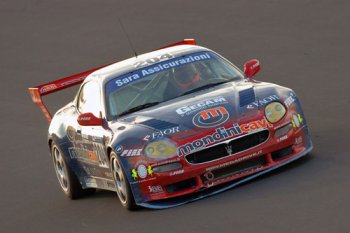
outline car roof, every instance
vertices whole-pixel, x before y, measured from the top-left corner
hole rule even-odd
[[[137,69],[134,65],[137,62],[143,61],[152,58],[158,57],[169,52],[172,56],[177,57],[182,56],[186,54],[191,53],[202,51],[212,51],[208,49],[200,46],[192,45],[179,45],[176,46],[165,48],[143,54],[118,62],[112,64],[96,71],[91,74],[85,79],[84,83],[90,81],[95,80],[104,84],[110,80],[121,75],[131,72]]]

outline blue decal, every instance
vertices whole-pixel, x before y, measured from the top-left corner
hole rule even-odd
[[[123,149],[124,148],[120,145],[116,147],[116,153],[119,155],[122,153]]]

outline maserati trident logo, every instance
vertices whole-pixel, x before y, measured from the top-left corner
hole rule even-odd
[[[232,146],[228,145],[224,148],[226,149],[228,155],[231,155],[232,153]]]

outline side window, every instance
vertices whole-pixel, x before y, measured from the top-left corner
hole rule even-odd
[[[98,117],[101,110],[100,91],[100,89],[97,83],[93,81],[92,81],[85,84],[84,85],[81,90],[78,99],[77,103],[77,107],[80,113],[86,113],[90,112],[94,114],[94,115]]]

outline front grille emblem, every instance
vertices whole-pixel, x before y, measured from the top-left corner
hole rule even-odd
[[[231,145],[227,145],[225,148],[227,152],[228,155],[231,155],[232,153],[232,146]]]

